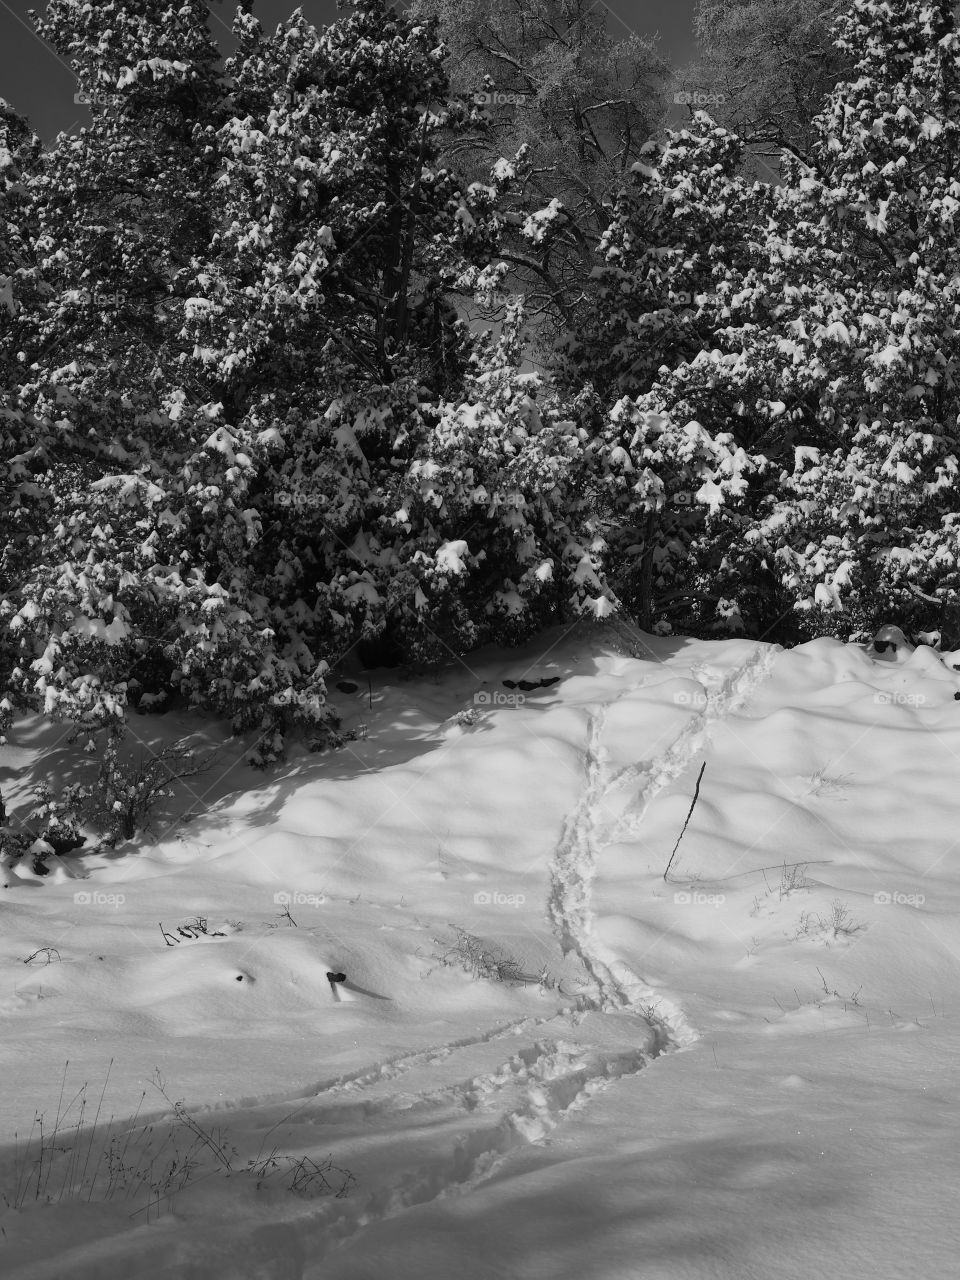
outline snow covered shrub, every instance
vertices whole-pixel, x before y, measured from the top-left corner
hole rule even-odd
[[[105,744],[96,779],[90,786],[77,790],[75,797],[84,804],[85,815],[111,841],[132,839],[140,832],[149,829],[152,812],[161,801],[173,795],[172,784],[201,773],[212,765],[216,752],[211,750],[201,751],[182,740],[162,747],[155,751],[145,748],[134,758],[128,742],[111,736]]]
[[[212,765],[217,751],[192,747],[185,739],[154,749],[145,746],[135,755],[128,737],[110,734],[101,745],[99,763],[93,780],[68,784],[56,795],[51,785],[43,780],[34,787],[33,803],[23,819],[12,817],[3,830],[0,845],[8,861],[15,861],[33,851],[35,869],[44,874],[47,857],[61,855],[84,846],[92,828],[111,842],[131,839],[150,828],[151,815],[161,801],[174,795],[173,784],[204,772]]]
[[[190,0],[168,16],[148,6],[51,0],[40,33],[77,65],[80,87],[94,98],[108,92],[110,109],[94,108],[90,127],[34,158],[18,132],[11,155],[24,153],[21,272],[15,315],[0,305],[1,362],[16,375],[0,421],[0,522],[0,678],[22,702],[90,729],[120,729],[130,701],[144,711],[175,694],[230,717],[236,729],[260,731],[259,763],[278,757],[285,729],[298,720],[320,735],[336,721],[326,699],[324,673],[356,640],[384,629],[402,529],[393,521],[409,461],[427,446],[439,396],[458,386],[474,342],[450,299],[479,280],[500,232],[495,189],[468,185],[437,163],[434,136],[464,119],[464,105],[451,100],[433,25],[412,23],[377,0],[357,0],[339,22],[319,33],[298,13],[269,37],[246,11],[236,17],[237,52],[221,74],[204,7]],[[116,216],[117,186],[131,196],[135,217]]]
[[[28,703],[52,717],[72,720],[80,727],[92,730],[122,725],[125,703],[124,673],[131,660],[129,619],[132,590],[141,586],[123,565],[114,535],[123,515],[111,517],[109,501],[99,501],[90,491],[91,471],[61,465],[40,478],[51,523],[32,538],[31,556],[21,559],[15,579],[11,573],[3,606],[8,641],[16,664],[7,674],[13,689]]]
[[[956,259],[960,186],[960,46],[953,6],[946,0],[857,0],[836,24],[837,47],[856,62],[853,78],[839,82],[814,123],[816,139],[808,159],[784,158],[782,187],[746,183],[723,159],[723,134],[703,112],[665,148],[660,169],[639,176],[653,184],[670,219],[686,232],[673,247],[623,205],[608,239],[613,250],[649,243],[614,280],[627,300],[627,312],[611,314],[626,336],[618,343],[613,329],[598,331],[615,356],[607,382],[651,377],[641,406],[682,427],[695,422],[711,440],[728,440],[730,481],[710,520],[674,519],[664,547],[653,525],[635,544],[654,566],[643,570],[655,594],[681,591],[757,634],[844,634],[894,619],[908,628],[941,628],[960,585],[960,279]],[[703,292],[681,326],[653,308],[653,296],[663,287]],[[660,336],[646,342],[651,324],[667,338],[660,367],[654,369]],[[662,189],[657,184],[675,152],[680,168]],[[682,625],[708,625],[710,616],[693,611]],[[655,472],[666,489],[677,482]],[[677,568],[657,576],[658,563]]]
[[[45,857],[50,855],[40,850],[31,856],[31,847],[35,842],[35,837],[28,832],[3,826],[0,830],[0,867],[13,867],[23,859],[32,857],[32,870],[39,874],[45,874]]]
[[[182,458],[178,475],[158,474],[158,484],[135,472],[102,471],[93,458],[67,458],[39,475],[46,501],[59,517],[35,536],[30,559],[22,562],[6,603],[7,631],[18,659],[9,676],[13,687],[26,702],[57,718],[72,719],[83,729],[122,729],[131,681],[145,706],[176,689],[192,702],[231,717],[238,732],[261,722],[265,714],[320,723],[326,716],[322,675],[316,662],[302,666],[273,652],[271,628],[252,584],[247,557],[259,534],[255,513],[246,507],[245,494],[255,464],[240,448],[236,434],[219,427]],[[168,421],[189,442],[185,415],[170,413]],[[166,691],[150,681],[150,669],[167,683]]]
[[[263,593],[255,554],[262,535],[262,521],[248,490],[257,471],[258,445],[240,430],[219,426],[180,467],[177,524],[181,564],[190,564],[189,576],[172,566],[164,586],[176,601],[175,621],[161,650],[172,665],[171,682],[189,702],[229,717],[235,732],[260,729],[263,742],[254,755],[258,764],[278,758],[283,730],[295,721],[317,728],[330,720],[324,680],[326,665],[303,647],[298,651],[278,651],[269,598]]]
[[[796,366],[810,368],[822,430],[787,486],[783,527],[791,530],[789,541],[779,535],[777,553],[801,609],[828,615],[831,630],[894,620],[907,627],[938,625],[960,586],[960,503],[958,497],[960,426],[960,281],[955,254],[960,214],[960,39],[954,6],[946,0],[857,1],[836,23],[838,46],[856,59],[855,77],[838,85],[817,121],[812,170],[790,163],[783,218],[807,262],[814,249],[831,276],[829,289],[808,270],[801,273],[802,290],[788,288],[797,250],[785,255],[779,241],[770,274],[783,303],[777,319],[791,360],[784,379],[787,400],[798,380]],[[828,620],[812,617],[808,626],[818,632]]]
[[[604,263],[594,271],[598,300],[591,316],[559,349],[557,371],[565,386],[588,378],[610,409],[589,414],[593,467],[592,490],[604,547],[602,565],[611,587],[647,630],[672,617],[687,629],[709,634],[749,631],[761,635],[789,604],[762,551],[749,539],[756,510],[766,510],[775,481],[765,445],[763,402],[722,385],[730,358],[721,348],[729,314],[730,282],[744,276],[762,245],[772,198],[767,188],[745,183],[738,175],[744,144],[699,111],[688,129],[669,132],[666,144],[648,143],[644,159],[633,166],[603,241]]]
[[[558,396],[545,394],[541,376],[519,370],[518,336],[522,325],[522,308],[514,305],[502,338],[480,353],[459,401],[441,403],[432,433],[405,473],[401,502],[390,521],[404,535],[395,548],[399,563],[390,590],[396,630],[410,653],[421,661],[437,660],[453,651],[461,654],[485,642],[518,643],[549,622],[608,598],[599,574],[599,549],[590,527],[583,432]]]
[[[510,643],[526,638],[546,621],[601,594],[595,555],[585,544],[583,431],[557,396],[546,396],[540,377],[520,371],[522,312],[517,305],[501,340],[478,339],[470,373],[454,399],[432,401],[411,375],[386,385],[351,386],[341,363],[343,389],[322,414],[299,422],[296,430],[279,427],[259,436],[268,457],[265,492],[284,496],[263,514],[261,540],[253,552],[278,631],[316,650],[336,655],[378,637],[393,648],[398,660],[420,665],[445,661],[491,640]]]
[[[751,478],[763,471],[766,460],[746,453],[731,432],[710,432],[696,419],[657,412],[658,396],[652,393],[632,401],[626,396],[615,405],[601,433],[591,445],[595,462],[596,507],[603,512],[604,568],[612,588],[645,629],[652,630],[655,614],[672,602],[707,604],[704,613],[712,630],[738,631],[745,627],[738,608],[716,588],[723,564],[719,548],[728,545],[736,531],[736,510]]]
[[[22,859],[29,858],[32,871],[42,875],[48,873],[47,858],[68,853],[83,846],[87,838],[82,829],[83,788],[76,784],[63,787],[57,799],[49,783],[41,780],[34,788],[32,805],[23,820],[12,813],[0,822],[0,865],[14,865]]]
[[[50,785],[42,780],[34,789],[35,803],[27,818],[27,823],[37,838],[49,845],[55,854],[61,855],[84,845],[86,840],[80,829],[83,794],[82,788],[75,784],[62,788],[60,799],[55,799]]]

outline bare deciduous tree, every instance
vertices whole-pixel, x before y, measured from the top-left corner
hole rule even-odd
[[[478,129],[448,138],[445,159],[474,179],[486,182],[497,159],[524,156],[507,199],[507,230],[501,255],[511,266],[510,284],[524,293],[528,312],[568,325],[585,290],[600,237],[610,222],[615,194],[643,145],[663,122],[669,69],[650,39],[606,30],[604,10],[587,0],[413,0],[412,14],[437,17],[450,55],[448,71],[453,89],[481,106]],[[531,226],[527,219],[550,206],[556,200],[561,209]]]

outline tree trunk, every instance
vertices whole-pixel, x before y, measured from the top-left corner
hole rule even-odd
[[[653,560],[655,545],[655,536],[657,528],[657,512],[652,510],[648,513],[644,535],[644,548],[641,560],[640,579],[640,595],[639,624],[642,630],[651,632],[653,628],[653,603],[652,594]]]

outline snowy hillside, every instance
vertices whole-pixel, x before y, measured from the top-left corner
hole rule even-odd
[[[578,625],[516,651],[484,649],[435,681],[358,680],[344,728],[367,725],[366,737],[318,756],[304,752],[267,777],[244,764],[240,743],[228,742],[217,770],[186,782],[152,838],[59,862],[49,877],[7,868],[0,897],[0,1190],[0,1272],[9,1280],[110,1277],[344,1280],[526,1280],[954,1276],[956,1268],[955,1188],[960,1178],[960,879],[954,795],[960,758],[960,657],[902,645],[879,652],[823,638],[790,650],[745,640],[630,639],[614,625]],[[33,720],[13,731],[0,773],[7,804],[52,766],[66,779],[82,763],[58,728]],[[171,715],[132,728],[221,740],[223,724]],[[703,765],[699,799],[664,882]]]

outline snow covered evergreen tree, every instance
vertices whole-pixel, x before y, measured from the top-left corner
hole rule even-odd
[[[435,138],[470,114],[449,91],[435,29],[388,10],[380,0],[355,0],[339,23],[318,32],[298,12],[269,37],[243,9],[236,17],[237,54],[220,69],[201,4],[184,4],[171,24],[154,4],[112,2],[95,11],[73,0],[53,0],[40,29],[75,65],[93,120],[79,136],[58,138],[27,184],[24,219],[32,229],[13,346],[18,372],[14,414],[37,444],[28,457],[8,452],[8,473],[34,529],[3,594],[10,688],[28,703],[92,729],[121,727],[129,700],[148,708],[174,691],[262,734],[261,761],[275,756],[287,723],[330,724],[324,675],[359,639],[390,628],[412,658],[448,645],[461,651],[497,630],[525,635],[563,585],[562,570],[552,583],[532,528],[558,521],[561,560],[572,553],[561,514],[571,428],[555,406],[546,412],[539,444],[524,424],[536,410],[514,368],[486,391],[490,349],[459,320],[453,299],[499,282],[505,269],[491,260],[502,228],[496,184],[464,183],[437,161]],[[484,583],[454,602],[459,562],[441,549],[466,541],[458,517],[481,513],[476,491],[486,482],[490,508],[475,552]],[[486,394],[491,406],[485,434],[461,407],[465,381],[474,406]],[[424,473],[446,457],[445,494],[424,500]],[[498,511],[523,480],[532,514]],[[555,493],[534,498],[534,480],[556,471]],[[465,502],[461,465],[479,477]]]
[[[228,541],[237,522],[243,467],[200,478],[205,459],[223,457],[208,445],[221,407],[191,376],[177,347],[191,262],[210,239],[209,194],[216,170],[200,136],[223,103],[216,48],[207,30],[205,5],[186,3],[172,16],[150,3],[110,3],[95,10],[67,0],[53,0],[37,29],[71,60],[93,121],[77,138],[60,135],[29,184],[33,303],[17,314],[17,359],[22,367],[16,407],[38,439],[30,459],[36,480],[27,498],[37,509],[39,530],[3,606],[20,655],[11,677],[15,689],[47,710],[93,728],[121,725],[128,693],[149,669],[159,670],[161,689],[174,665],[164,646],[191,631],[198,652],[217,648],[210,627],[195,628],[190,614],[216,603],[218,585],[203,538]],[[241,627],[233,635],[238,648],[257,648]]]
[[[591,299],[579,323],[557,346],[552,373],[572,394],[588,381],[603,398],[648,391],[659,370],[692,358],[712,341],[713,313],[705,304],[713,297],[716,285],[749,257],[743,231],[755,214],[744,206],[758,197],[733,181],[741,166],[743,147],[739,140],[701,115],[693,128],[669,132],[666,143],[647,142],[619,194],[611,223],[598,245],[602,261],[592,271]]]
[[[751,292],[733,290],[739,366],[756,372],[745,381],[743,400],[755,403],[756,374],[768,369],[773,376],[763,379],[776,418],[784,417],[795,454],[769,515],[756,523],[752,538],[799,610],[808,613],[803,632],[868,629],[891,617],[906,625],[937,626],[957,585],[958,289],[955,211],[960,190],[956,177],[960,131],[960,48],[953,5],[946,0],[917,4],[858,0],[837,23],[838,49],[856,62],[854,78],[839,83],[817,123],[811,165],[789,164],[766,260]]]
[[[442,404],[429,444],[408,469],[403,506],[393,517],[409,536],[390,593],[405,599],[400,627],[406,643],[422,661],[434,660],[490,642],[519,643],[556,618],[612,606],[612,594],[601,580],[599,551],[588,492],[588,434],[555,393],[547,393],[539,374],[522,371],[522,305],[511,305],[504,333],[496,342],[489,335],[457,400]]]
[[[686,594],[692,604],[684,625],[710,629],[723,622],[779,637],[870,628],[883,619],[935,629],[957,588],[958,286],[956,243],[960,52],[952,3],[857,0],[837,27],[838,48],[855,63],[854,78],[838,83],[816,125],[810,165],[790,161],[780,189],[748,183],[731,170],[690,163],[667,184],[673,222],[712,229],[702,252],[675,256],[686,271],[713,258],[711,289],[703,294],[694,314],[703,349],[692,355],[665,343],[663,363],[638,403],[640,411],[661,414],[678,427],[694,424],[716,442],[726,432],[749,461],[739,470],[752,478],[682,540],[677,579],[653,577],[652,589]],[[631,336],[650,324],[646,288],[668,253],[636,262],[623,293],[640,299],[640,320],[627,314],[622,369],[629,378],[645,347]],[[699,112],[687,132],[694,137],[690,159],[714,147],[718,126]],[[623,227],[608,237],[614,249],[630,242],[632,209],[627,205]],[[712,176],[706,191],[697,176],[704,167]],[[659,542],[651,549],[655,562],[666,554]]]
[[[17,352],[18,314],[34,300],[27,185],[36,170],[43,147],[25,120],[0,98],[0,603],[17,584],[23,560],[39,537],[36,504],[32,499],[36,491],[31,463],[42,453],[43,441],[17,406],[14,390],[21,376]],[[0,604],[0,679],[15,666],[17,647],[7,628]],[[9,698],[0,694],[0,742],[15,709]]]
[[[327,721],[324,663],[354,641],[359,619],[337,614],[349,585],[351,541],[389,498],[421,421],[418,401],[455,377],[469,340],[443,295],[485,250],[490,196],[460,192],[449,173],[430,169],[430,134],[446,107],[437,42],[371,0],[321,36],[297,15],[268,40],[245,12],[237,16],[240,52],[222,75],[202,4],[183,4],[172,23],[151,3],[112,3],[95,10],[69,0],[54,0],[38,28],[73,62],[94,118],[78,138],[60,137],[29,185],[33,264],[10,343],[22,354],[16,412],[38,441],[29,458],[13,455],[8,476],[21,481],[29,463],[36,473],[20,498],[35,508],[37,531],[2,604],[18,654],[9,678],[21,696],[90,727],[119,725],[130,693],[162,698],[172,684],[194,700],[231,715],[238,729],[260,724],[270,742],[290,716]],[[288,479],[306,464],[310,487],[289,503]],[[303,500],[316,500],[317,521],[303,521]],[[338,508],[355,529],[337,528]]]

